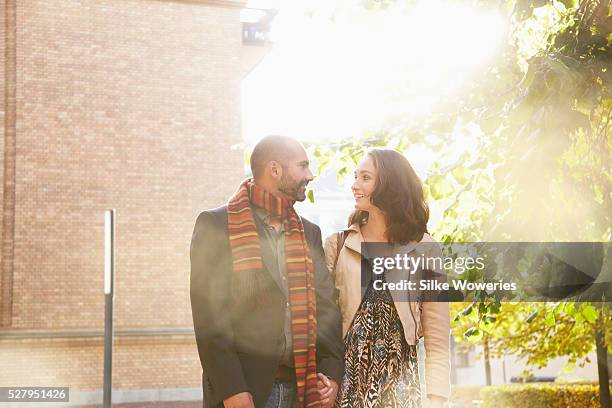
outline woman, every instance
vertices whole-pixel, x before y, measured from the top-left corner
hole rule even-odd
[[[327,267],[333,272],[342,313],[345,348],[345,374],[334,405],[339,408],[352,408],[421,407],[421,396],[417,358],[417,340],[420,335],[424,337],[426,353],[426,386],[430,407],[442,407],[450,394],[449,365],[450,313],[448,303],[395,301],[388,290],[374,290],[371,282],[362,298],[361,281],[361,242],[383,242],[397,244],[409,251],[421,246],[426,256],[439,256],[439,248],[427,232],[429,213],[420,180],[405,157],[396,151],[388,149],[373,149],[367,151],[357,168],[352,189],[355,199],[355,209],[351,215],[348,228],[327,238],[325,244]]]

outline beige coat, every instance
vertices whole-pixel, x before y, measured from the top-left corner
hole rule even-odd
[[[405,338],[408,344],[413,345],[417,343],[415,335],[415,319],[417,336],[424,336],[426,355],[425,361],[427,393],[448,398],[450,394],[450,382],[449,378],[450,362],[450,311],[448,303],[438,302],[416,302],[398,301],[394,298],[395,305],[403,326]],[[339,293],[339,303],[342,315],[343,325],[343,335],[345,335],[361,302],[361,243],[363,239],[359,226],[355,224],[345,230],[349,232],[339,255],[335,272],[335,283]],[[425,234],[421,242],[410,244],[402,248],[402,252],[409,253],[413,251],[420,251],[427,257],[439,256],[441,250],[429,234]],[[333,272],[336,259],[338,234],[333,234],[325,240],[324,247],[328,269]]]

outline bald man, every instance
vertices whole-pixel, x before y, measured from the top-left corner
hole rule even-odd
[[[343,374],[343,347],[340,312],[336,304],[334,283],[326,267],[319,227],[296,214],[293,204],[306,198],[306,185],[313,179],[305,149],[294,139],[282,136],[270,136],[261,140],[255,147],[251,156],[253,178],[243,181],[225,206],[201,212],[197,219],[192,237],[190,293],[196,340],[203,373],[203,407],[259,408],[332,407]]]

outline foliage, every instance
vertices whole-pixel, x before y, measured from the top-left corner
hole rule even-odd
[[[596,383],[588,384],[569,384],[542,383],[538,384],[524,384],[500,385],[484,387],[480,393],[483,402],[481,406],[484,408],[513,408],[517,407],[536,408],[558,408],[573,407],[596,408],[600,407],[599,396],[599,387]]]
[[[612,9],[610,0],[567,1],[547,0],[486,1],[467,1],[475,7],[499,7],[510,23],[504,52],[492,63],[463,85],[461,91],[437,105],[427,119],[402,118],[393,120],[389,126],[343,142],[312,147],[312,152],[323,169],[329,166],[336,167],[340,178],[347,175],[367,147],[384,146],[407,152],[419,145],[437,156],[424,182],[430,205],[443,213],[442,219],[434,235],[443,242],[496,241],[612,241]],[[605,326],[608,348],[612,343],[612,317],[609,310],[601,311],[596,305],[567,303],[551,304],[500,304],[488,298],[470,305],[453,304],[455,318],[453,331],[458,339],[475,343],[487,341],[493,355],[515,353],[532,365],[543,366],[549,358],[569,355],[569,365],[585,363],[584,357],[594,348],[594,330]],[[398,2],[365,1],[366,7],[381,13]],[[475,146],[457,157],[457,139]]]
[[[544,367],[550,359],[567,355],[566,371],[570,371],[577,366],[583,366],[590,361],[587,355],[592,351],[594,332],[604,326],[606,334],[608,351],[612,353],[612,312],[607,304],[596,304],[567,302],[549,303],[517,303],[505,302],[493,306],[493,314],[478,313],[479,304],[451,303],[451,312],[454,317],[452,331],[456,338],[466,339],[468,344],[481,344],[487,341],[491,357],[500,357],[505,355],[514,354],[520,359],[524,359],[529,366]]]
[[[484,386],[478,385],[453,385],[451,390],[451,394],[450,401],[456,404],[460,404],[466,407],[472,406],[472,401],[480,399],[480,392]]]

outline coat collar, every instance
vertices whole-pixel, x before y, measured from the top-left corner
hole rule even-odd
[[[344,246],[360,254],[361,254],[361,245],[363,241],[363,237],[361,233],[360,227],[356,222],[343,230],[348,234],[345,241]],[[397,245],[394,252],[399,253],[405,253],[407,254],[411,252],[417,247],[418,243],[416,242],[411,242],[405,245]]]
[[[363,242],[363,238],[358,224],[353,224],[343,231],[348,234],[345,240],[344,246],[360,254],[361,254],[361,243]]]

